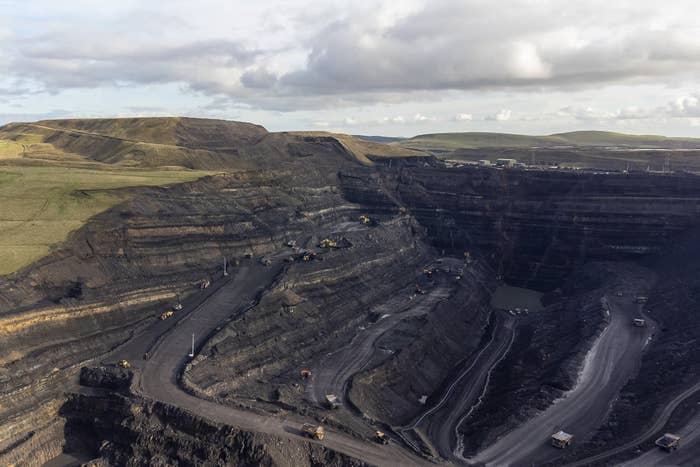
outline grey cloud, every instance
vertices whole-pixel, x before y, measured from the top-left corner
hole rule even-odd
[[[241,75],[241,82],[246,88],[264,89],[273,87],[277,81],[277,76],[263,68],[258,68],[247,71]]]
[[[653,80],[659,77],[694,73],[700,70],[700,45],[690,25],[683,30],[657,31],[627,21],[639,20],[631,4],[616,10],[607,24],[600,18],[597,1],[577,17],[563,20],[554,13],[558,10],[556,2],[509,2],[508,8],[499,8],[491,2],[464,2],[432,1],[423,11],[405,18],[387,29],[359,23],[353,18],[334,23],[321,32],[313,41],[307,68],[289,73],[280,79],[290,92],[318,93],[382,91],[399,89],[407,91],[421,90],[519,88],[582,86],[627,80]],[[595,17],[601,30],[595,33],[587,33],[585,28],[596,28]]]
[[[74,29],[65,24],[29,39],[8,38],[0,46],[5,61],[0,70],[38,83],[38,87],[52,91],[74,88],[139,84],[181,83],[187,88],[209,96],[258,108],[279,110],[318,109],[381,102],[391,103],[422,99],[422,94],[448,90],[524,90],[577,89],[624,81],[661,83],[695,77],[700,71],[700,45],[693,20],[676,13],[666,29],[649,27],[649,19],[673,9],[668,5],[640,4],[631,0],[570,2],[565,5],[555,0],[514,0],[506,2],[479,0],[426,0],[422,10],[384,23],[368,6],[347,6],[340,8],[299,8],[287,14],[287,43],[264,49],[225,37],[187,39],[185,34],[174,36],[173,31],[189,31],[187,21],[170,12],[162,15],[131,11],[105,29]],[[601,118],[577,109],[571,116],[580,119]],[[672,110],[680,115],[695,112],[691,105]],[[290,51],[307,59],[289,61]],[[290,70],[278,76],[268,70]],[[627,118],[632,118],[636,111],[628,108]]]

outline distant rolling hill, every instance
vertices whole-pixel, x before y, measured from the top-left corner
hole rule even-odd
[[[461,149],[486,148],[519,148],[540,147],[551,148],[561,146],[590,147],[619,147],[642,148],[685,149],[700,149],[700,138],[668,137],[653,135],[632,135],[619,133],[599,131],[578,131],[541,136],[535,136],[514,134],[478,132],[425,134],[393,143],[406,148],[437,152],[449,152]]]

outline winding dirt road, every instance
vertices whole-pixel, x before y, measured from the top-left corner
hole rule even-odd
[[[293,414],[282,416],[264,416],[218,404],[192,396],[181,389],[177,379],[187,361],[193,332],[196,339],[196,345],[201,344],[211,332],[231,318],[247,311],[258,293],[268,287],[273,281],[282,266],[276,265],[266,267],[250,263],[235,270],[233,279],[221,287],[183,319],[169,330],[153,350],[150,359],[139,364],[142,369],[136,390],[144,396],[186,409],[205,418],[246,430],[266,433],[285,438],[294,438],[314,442],[302,437],[298,430],[302,423],[306,420]],[[394,445],[381,446],[328,430],[323,444],[329,448],[357,458],[374,465],[389,466],[433,465]],[[136,350],[127,346],[113,357],[119,359],[132,354]],[[144,342],[134,342],[139,352]]]
[[[590,437],[604,420],[614,399],[627,380],[637,371],[643,350],[652,328],[637,328],[631,325],[632,318],[638,316],[639,308],[631,296],[623,297],[607,297],[610,308],[610,321],[587,355],[579,380],[574,388],[540,414],[513,430],[479,453],[469,461],[490,466],[505,466],[538,465],[558,458],[562,453],[549,445],[549,436],[560,429],[574,434],[576,442],[584,441]]]
[[[631,467],[661,465],[667,466],[680,465],[695,465],[686,461],[700,459],[700,414],[698,414],[684,427],[678,432],[682,437],[682,449],[672,454],[666,453],[657,449],[653,449],[622,465]],[[655,419],[655,423],[641,435],[621,446],[567,465],[567,467],[583,467],[624,452],[633,448],[642,443],[661,435],[661,431],[680,404],[687,399],[700,391],[700,383],[697,383],[672,399]]]

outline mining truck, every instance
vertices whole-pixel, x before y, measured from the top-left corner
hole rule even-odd
[[[562,449],[568,447],[571,443],[573,439],[573,435],[560,430],[556,433],[551,436],[551,442],[552,446]]]
[[[389,444],[389,439],[385,433],[381,431],[376,431],[375,434],[375,438],[378,443],[385,445]]]
[[[302,425],[301,431],[307,436],[313,439],[323,440],[325,433],[323,426],[306,423]]]
[[[326,405],[331,409],[335,409],[340,408],[342,404],[338,398],[335,394],[327,394],[326,396],[325,394]]]
[[[130,362],[126,360],[121,360],[117,362],[117,365],[118,367],[127,369],[131,368]]]
[[[162,313],[159,318],[161,320],[165,320],[172,316],[173,316],[174,312],[172,311],[168,311],[163,313]]]
[[[680,436],[675,434],[667,433],[661,437],[656,440],[655,443],[658,447],[669,452],[677,449],[680,445]]]

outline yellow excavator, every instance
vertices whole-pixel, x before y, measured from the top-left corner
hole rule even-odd
[[[117,366],[121,368],[127,369],[131,368],[130,362],[127,360],[121,360],[117,362]]]
[[[327,238],[322,240],[319,244],[320,248],[336,248],[338,243],[330,239]]]

